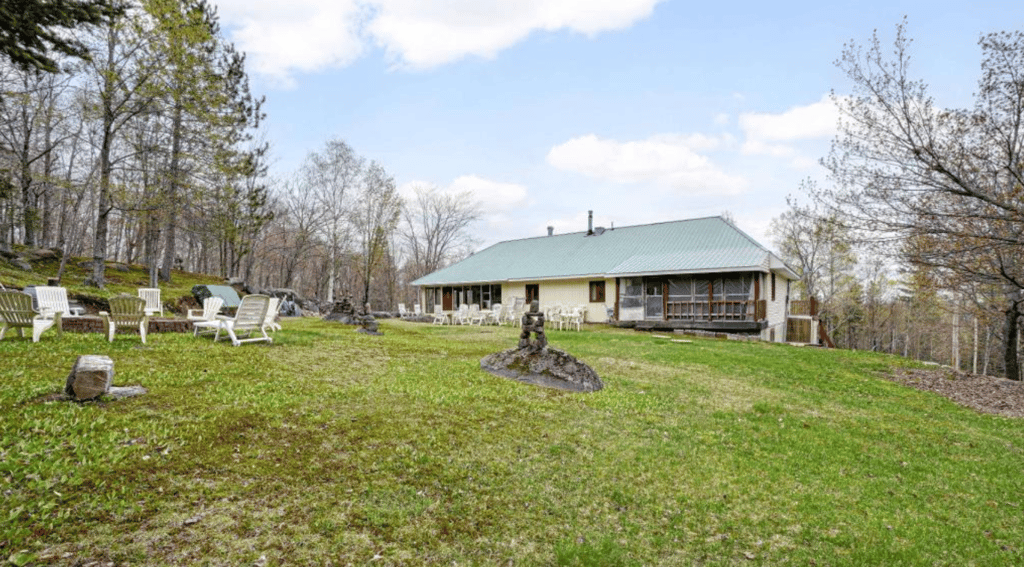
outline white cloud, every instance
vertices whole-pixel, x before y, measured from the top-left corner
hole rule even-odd
[[[310,72],[328,68],[345,66],[356,60],[363,52],[364,48],[360,33],[360,14],[364,13],[356,0],[292,0],[288,2],[273,0],[219,0],[217,4],[225,24],[231,31],[232,39],[247,55],[250,68],[280,86],[294,87],[293,73],[298,72]]]
[[[827,94],[817,102],[804,106],[794,107],[780,114],[760,113],[744,113],[739,116],[739,125],[749,139],[760,141],[791,141],[826,138],[834,136],[838,119],[838,110]]]
[[[829,139],[835,136],[839,115],[838,110],[829,96],[825,95],[818,101],[805,106],[794,107],[780,114],[762,113],[743,113],[738,118],[738,123],[745,136],[741,151],[748,155],[766,155],[778,158],[791,158],[791,164],[794,168],[805,169],[813,165],[813,160],[800,154],[791,144],[809,140]]]
[[[376,14],[368,26],[371,35],[400,65],[416,68],[427,68],[454,61],[469,55],[489,58],[524,39],[533,31],[569,30],[591,36],[600,32],[625,28],[650,15],[658,0],[376,0]]]
[[[601,32],[626,28],[649,16],[660,0],[294,0],[285,3],[276,0],[219,0],[218,6],[227,28],[233,30],[233,39],[248,55],[255,71],[283,84],[290,84],[293,72],[309,72],[348,65],[360,56],[370,42],[382,47],[398,66],[420,69],[433,67],[469,56],[491,57],[522,40],[533,32],[566,30],[591,36]]]
[[[602,139],[593,134],[572,139],[551,149],[546,160],[556,168],[581,173],[591,177],[622,183],[651,183],[683,191],[691,195],[708,194],[733,194],[741,192],[746,186],[745,179],[722,172],[705,156],[698,154],[694,149],[712,149],[720,143],[713,138],[701,135],[684,136],[678,135],[659,135],[646,140],[622,142]]]

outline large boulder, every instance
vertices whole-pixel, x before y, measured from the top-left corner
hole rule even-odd
[[[486,356],[480,361],[481,369],[495,375],[541,386],[576,392],[593,392],[603,389],[603,384],[596,372],[586,364],[567,353],[550,347],[540,349],[528,348],[513,348]]]

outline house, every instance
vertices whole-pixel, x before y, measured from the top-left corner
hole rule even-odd
[[[511,303],[515,297],[523,297],[527,303],[536,298],[542,305],[585,306],[587,322],[610,322],[642,328],[695,329],[760,335],[766,340],[785,341],[791,282],[798,277],[781,259],[722,217],[712,217],[606,229],[591,226],[584,232],[555,235],[549,226],[548,236],[500,242],[457,263],[413,281],[425,306],[441,305],[444,310],[456,309],[459,305],[476,303],[486,308],[495,303]]]

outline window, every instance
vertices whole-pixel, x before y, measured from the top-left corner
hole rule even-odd
[[[534,300],[539,300],[539,284],[527,284],[525,287],[526,300],[527,306]]]
[[[591,281],[589,284],[589,299],[591,303],[603,303],[605,300],[605,281]]]
[[[774,301],[776,300],[776,274],[773,272],[771,275],[771,300]]]

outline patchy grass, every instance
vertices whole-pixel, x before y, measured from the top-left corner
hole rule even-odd
[[[878,377],[902,360],[874,354],[695,339],[691,345],[653,339],[647,334],[593,327],[586,332],[550,332],[550,342],[595,367],[606,388],[592,395],[547,390],[482,373],[479,358],[515,343],[517,331],[507,328],[452,328],[385,320],[380,338],[316,320],[287,320],[272,345],[231,346],[182,335],[152,334],[146,347],[126,335],[109,344],[100,335],[46,334],[38,345],[22,338],[0,341],[0,557],[19,564],[72,565],[98,561],[135,565],[251,565],[264,558],[267,565],[673,565],[1007,565],[1024,563],[1024,431],[1021,421],[977,414],[932,394],[906,389]],[[110,355],[116,364],[116,385],[144,385],[151,393],[139,398],[81,404],[45,400],[60,389],[76,354]]]

